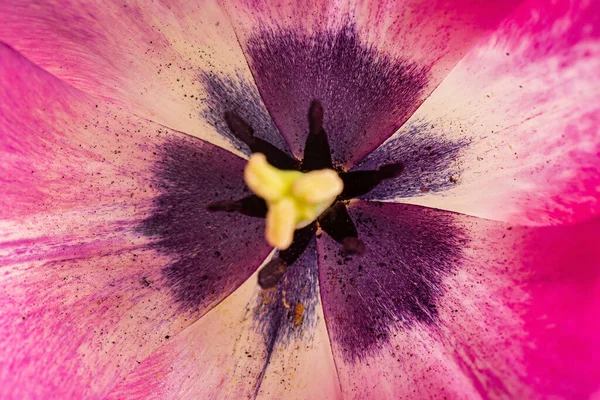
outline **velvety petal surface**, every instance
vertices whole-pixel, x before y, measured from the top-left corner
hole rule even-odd
[[[210,312],[140,364],[110,395],[108,399],[227,399],[242,398],[289,399],[340,398],[339,388],[318,292],[316,245],[313,240],[306,251],[288,270],[281,282],[273,289],[261,290],[257,283],[257,274],[253,276],[240,288]]]
[[[363,256],[344,257],[337,242],[324,234],[318,241],[320,287],[326,321],[344,398],[529,398],[587,398],[600,389],[600,327],[596,318],[600,300],[600,252],[597,245],[600,220],[596,219],[570,227],[521,227],[413,205],[354,201],[348,208],[367,249]]]
[[[361,163],[359,168],[369,169],[393,161],[404,161],[405,169],[401,177],[383,183],[365,198],[383,200],[398,200],[522,224],[549,224],[572,223],[594,217],[600,212],[600,13],[600,3],[596,1],[530,0],[517,9],[489,39],[479,44],[464,58],[398,133]]]
[[[302,155],[308,127],[306,116],[311,100],[318,99],[325,109],[325,129],[329,135],[334,163],[346,168],[350,167],[394,133],[409,117],[456,63],[478,39],[496,25],[520,0],[498,2],[454,1],[424,1],[420,0],[392,1],[316,2],[302,0],[250,1],[231,0],[225,3],[264,101],[278,127],[296,155]]]
[[[191,324],[244,282],[270,252],[263,239],[264,221],[233,214],[222,215],[206,212],[206,203],[222,199],[236,199],[246,195],[242,175],[244,160],[220,148],[144,120],[82,93],[37,67],[4,44],[0,49],[0,218],[0,399],[61,399],[102,398],[120,378],[172,336]]]
[[[77,88],[114,103],[142,117],[229,148],[239,148],[240,143],[231,137],[222,117],[225,111],[234,111],[253,124],[259,135],[269,134],[271,141],[282,141],[264,108],[242,52],[227,16],[215,0],[103,1],[61,0],[32,1],[28,0],[11,0],[0,2],[0,39],[22,53],[35,63]]]

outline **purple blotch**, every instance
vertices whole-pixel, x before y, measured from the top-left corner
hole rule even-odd
[[[452,213],[410,205],[360,202],[351,203],[348,211],[356,224],[359,236],[364,240],[367,250],[362,256],[349,256],[332,240],[325,235],[319,241],[319,275],[325,313],[328,317],[328,326],[332,339],[342,351],[344,358],[350,361],[362,358],[379,350],[389,341],[393,324],[402,329],[409,329],[416,323],[434,325],[438,318],[436,302],[444,292],[443,279],[454,270],[462,257],[462,252],[466,239],[462,228],[456,224]]]
[[[461,152],[468,147],[470,141],[445,139],[438,134],[432,134],[436,128],[430,124],[423,123],[412,125],[404,132],[394,137],[367,156],[365,160],[359,163],[352,171],[367,170],[375,170],[383,165],[402,161],[405,169],[397,177],[382,181],[379,185],[361,197],[365,199],[382,200],[389,200],[397,198],[420,196],[430,192],[440,192],[454,187],[462,172],[462,166],[460,160]]]
[[[265,259],[271,250],[264,240],[264,219],[248,217],[238,213],[216,213],[208,211],[206,205],[218,200],[242,198],[246,192],[242,172],[246,161],[222,149],[196,139],[186,138],[173,138],[157,149],[157,159],[154,166],[154,184],[161,193],[155,198],[151,215],[142,223],[141,232],[154,239],[152,246],[161,253],[169,256],[173,261],[164,267],[162,276],[167,286],[171,289],[180,308],[192,312],[212,305],[233,291],[247,279]]]
[[[253,128],[255,136],[262,139],[291,155],[288,147],[262,102],[261,97],[253,83],[249,82],[240,74],[231,77],[205,72],[200,72],[198,77],[206,92],[206,97],[202,99],[204,108],[201,116],[214,126],[219,134],[229,139],[236,148],[248,155],[250,151],[246,144],[232,133],[228,127],[224,118],[225,112],[232,112],[238,115]]]
[[[314,313],[318,300],[318,274],[315,238],[313,238],[299,258],[288,268],[285,276],[279,284],[273,289],[264,290],[258,300],[254,315],[256,329],[262,332],[266,343],[278,338],[288,340],[298,334],[298,329],[294,328],[293,313],[293,307],[300,301],[304,306],[304,316],[302,324],[304,328],[317,325]],[[264,301],[263,296],[267,296],[269,301]]]
[[[271,356],[276,346],[287,346],[290,342],[304,338],[310,338],[318,322],[316,312],[318,304],[318,271],[315,239],[313,238],[309,243],[306,249],[302,254],[292,265],[288,267],[285,275],[278,285],[271,289],[261,291],[254,312],[254,327],[262,336],[267,349],[267,357],[256,390],[258,391]],[[300,325],[295,313],[298,303],[302,304],[303,314]]]
[[[328,132],[334,164],[349,167],[374,149],[395,132],[420,104],[428,78],[427,68],[415,64],[407,59],[393,58],[361,40],[355,27],[350,24],[334,31],[322,31],[311,34],[283,29],[263,30],[248,38],[247,52],[254,76],[263,99],[279,129],[297,155],[302,155],[309,126],[305,110],[314,98],[319,100],[325,110],[324,129]]]

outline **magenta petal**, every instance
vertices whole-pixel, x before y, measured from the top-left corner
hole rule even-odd
[[[396,200],[459,212],[486,218],[530,225],[552,225],[585,221],[600,214],[600,22],[600,1],[530,0],[521,6],[486,40],[478,44],[452,71],[400,131],[362,163],[361,167],[374,168],[379,164],[397,160],[404,161],[405,171],[401,177],[385,182],[367,197],[371,200]]]
[[[215,83],[229,91],[229,110],[244,114],[245,107],[231,97],[242,90],[246,101],[256,102],[264,110],[245,59],[227,16],[215,0],[199,1],[177,1],[163,0],[147,2],[48,0],[34,2],[27,0],[0,1],[0,40],[16,49],[38,65],[77,88],[100,98],[113,102],[135,114],[169,127],[204,139],[220,145],[226,145],[220,134],[219,125],[223,125],[222,114],[214,97]],[[254,118],[257,110],[253,109]]]
[[[600,387],[600,327],[595,318],[600,302],[600,251],[597,245],[600,219],[570,227],[536,228],[515,227],[505,224],[417,206],[356,201],[348,208],[368,251],[361,257],[343,258],[336,243],[324,234],[318,242],[321,292],[326,319],[343,394],[355,398],[430,398],[434,397],[463,398],[587,398]]]
[[[339,386],[329,344],[318,293],[316,249],[313,241],[300,259],[289,268],[287,274],[276,288],[262,291],[257,284],[257,274],[253,275],[244,285],[206,315],[144,361],[109,395],[108,399],[161,399],[264,398],[340,399]]]
[[[234,0],[226,2],[261,94],[275,122],[297,156],[302,154],[308,128],[306,115],[312,99],[322,102],[325,112],[325,129],[329,135],[334,163],[349,168],[394,133],[409,117],[456,63],[477,40],[499,22],[519,1],[481,3],[469,1],[362,1],[342,3],[335,2],[258,1],[248,2]]]
[[[264,220],[230,214],[222,215],[206,212],[206,203],[222,199],[234,199],[245,196],[242,175],[244,160],[224,150],[127,113],[78,91],[37,67],[6,46],[0,44],[0,155],[0,333],[4,339],[0,345],[0,398],[101,398],[129,371],[166,341],[199,318],[244,282],[271,251],[263,239]]]

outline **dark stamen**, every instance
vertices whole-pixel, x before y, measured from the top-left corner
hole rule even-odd
[[[228,212],[237,212],[241,214],[254,217],[265,218],[267,213],[267,206],[265,201],[261,198],[255,195],[251,195],[236,201],[232,200],[225,200],[212,202],[207,205],[207,210],[215,212],[217,211]]]
[[[394,178],[400,175],[403,171],[404,167],[403,163],[388,164],[381,167],[377,170],[363,171],[354,171],[341,173],[340,176],[344,183],[344,189],[339,198],[343,200],[347,200],[361,196],[369,192],[384,180]]]
[[[302,170],[306,171],[333,168],[327,135],[323,127],[323,118],[324,112],[321,103],[317,100],[313,100],[310,106],[308,114],[309,128],[309,133],[305,145],[304,154],[304,158],[302,162]]]
[[[381,166],[378,170],[378,178],[381,180],[385,180],[394,178],[400,176],[404,169],[404,165],[401,161],[400,163],[389,164]]]
[[[348,212],[345,204],[341,202],[337,202],[319,217],[318,221],[321,228],[331,237],[337,242],[344,246],[344,251],[349,254],[354,254],[363,255],[366,249],[364,243],[358,237],[357,230]]]
[[[313,223],[303,228],[295,231],[292,245],[287,249],[279,252],[279,254],[259,271],[258,278],[258,282],[262,289],[267,289],[272,288],[281,280],[287,269],[287,267],[292,265],[303,253],[313,237],[316,230],[316,224]]]
[[[276,286],[285,273],[287,269],[287,265],[282,259],[276,258],[267,263],[259,272],[258,277],[258,282],[262,289],[268,289]]]
[[[322,132],[323,128],[323,122],[324,112],[323,108],[321,104],[318,100],[313,100],[310,105],[308,114],[309,126],[309,133],[314,134],[318,134]]]
[[[239,139],[250,147],[254,144],[255,139],[254,134],[252,127],[236,114],[232,112],[225,112],[224,117],[230,131]]]
[[[254,136],[254,132],[251,126],[247,123],[239,116],[232,112],[227,112],[223,115],[230,130],[235,136],[249,147],[252,153],[261,153],[265,155],[270,164],[280,169],[299,169],[300,162],[270,143],[264,140]]]

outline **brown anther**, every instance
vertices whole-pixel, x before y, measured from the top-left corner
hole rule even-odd
[[[346,254],[362,255],[366,252],[366,247],[364,243],[360,238],[354,237],[346,237],[343,241],[343,247]]]

